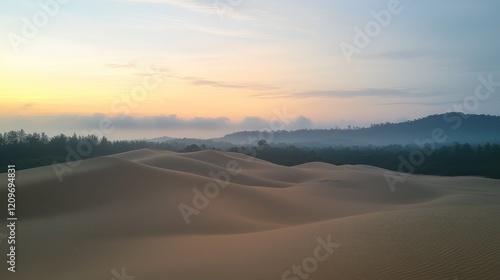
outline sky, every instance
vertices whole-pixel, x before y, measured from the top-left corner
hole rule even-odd
[[[366,126],[373,123],[403,121],[457,110],[477,114],[500,115],[500,88],[484,99],[475,95],[481,79],[500,82],[500,28],[500,1],[428,0],[310,0],[306,1],[216,0],[5,0],[0,2],[0,131],[24,129],[29,132],[83,134],[100,132],[110,139],[132,139],[163,136],[210,138],[241,130],[320,128],[355,126]]]

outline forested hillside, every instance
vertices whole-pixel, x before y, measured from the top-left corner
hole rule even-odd
[[[447,113],[449,114],[434,115],[419,119],[400,123],[391,123],[375,124],[368,128],[350,127],[346,129],[306,129],[294,131],[275,131],[271,135],[257,131],[246,131],[230,134],[215,140],[230,142],[236,144],[246,143],[250,139],[255,139],[262,136],[266,137],[268,142],[289,144],[313,147],[346,146],[361,145],[387,145],[398,144],[402,145],[413,144],[417,140],[431,138],[434,130],[442,130],[446,138],[445,143],[451,144],[455,142],[475,144],[494,143],[500,143],[500,117],[485,115],[469,115],[458,113]]]

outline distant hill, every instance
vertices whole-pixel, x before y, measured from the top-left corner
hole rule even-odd
[[[175,139],[173,138],[165,136],[161,136],[163,137],[159,137],[150,139],[146,139],[146,141],[153,142],[165,142],[170,141]]]
[[[474,115],[458,113],[449,113],[445,114],[433,115],[418,119],[399,123],[376,124],[366,128],[342,129],[307,129],[292,131],[276,131],[272,133],[273,138],[269,139],[268,132],[263,135],[265,140],[274,144],[282,143],[313,147],[368,145],[387,145],[398,144],[402,145],[413,144],[417,140],[431,139],[433,133],[441,133],[446,140],[443,144],[458,142],[462,143],[479,144],[488,142],[495,143],[500,143],[500,116],[482,115]],[[237,145],[249,143],[249,139],[259,139],[259,131],[243,131],[226,135],[213,141],[229,142]]]
[[[145,140],[153,143],[161,143],[165,142],[169,143],[171,147],[175,150],[181,150],[191,145],[201,146],[202,149],[207,148],[227,149],[234,147],[234,144],[227,141],[210,139],[185,138],[174,138],[163,136],[164,137],[159,137],[151,139]]]

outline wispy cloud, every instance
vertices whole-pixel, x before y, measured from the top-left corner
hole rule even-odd
[[[138,66],[136,62],[131,62],[127,63],[111,63],[105,64],[106,67],[111,68],[120,69],[133,68],[137,68]]]
[[[254,39],[270,41],[277,41],[278,39],[267,34],[249,29],[236,28],[231,25],[222,25],[208,24],[202,20],[191,17],[186,19],[175,16],[155,13],[145,15],[143,14],[137,15],[135,20],[142,24],[146,28],[157,28],[164,29],[167,31],[173,28],[180,28],[217,36],[230,38],[247,39]]]
[[[222,88],[243,89],[259,91],[274,91],[279,89],[271,86],[256,84],[242,83],[233,83],[220,81],[208,80],[203,78],[195,77],[181,77],[177,76],[178,78],[189,81],[193,85],[204,86],[208,86]]]
[[[178,7],[196,13],[209,14],[213,14],[216,18],[223,8],[224,17],[228,16],[234,19],[242,20],[246,20],[250,19],[250,17],[239,12],[233,7],[229,4],[219,5],[224,2],[212,1],[208,1],[182,0],[112,0],[118,2],[145,3],[161,3],[172,6]]]
[[[224,36],[228,37],[251,38],[264,38],[261,34],[249,32],[248,31],[238,30],[234,31],[227,28],[216,28],[216,27],[199,24],[193,22],[170,16],[157,16],[154,18],[161,20],[168,21],[192,30],[206,33],[214,35]]]
[[[167,70],[171,73],[167,75],[169,78],[173,78],[189,82],[191,85],[198,86],[205,86],[219,88],[236,89],[240,89],[256,91],[263,92],[268,92],[268,94],[272,94],[269,92],[277,91],[281,89],[274,86],[261,84],[251,83],[232,82],[216,80],[208,79],[202,77],[190,76],[183,75],[175,72],[171,70]]]
[[[361,57],[365,60],[400,60],[421,59],[442,59],[449,56],[449,54],[443,52],[427,50],[395,50],[393,51],[382,52],[380,53],[366,54]]]
[[[306,91],[291,93],[259,93],[252,95],[261,98],[293,98],[297,99],[314,98],[342,98],[365,97],[433,97],[437,95],[447,95],[443,92],[422,90],[418,89],[402,89],[380,88],[368,88],[364,89],[357,89],[335,90],[313,91]]]
[[[204,13],[214,13],[214,9],[213,6],[202,3],[198,1],[186,0],[114,0],[112,1],[119,2],[142,3],[162,3],[187,9],[188,10],[195,12]]]
[[[250,23],[254,27],[264,28],[268,31],[271,29],[280,32],[286,31],[292,34],[300,33],[313,34],[318,34],[316,29],[308,27],[304,27],[296,20],[297,16],[304,20],[328,24],[324,19],[332,16],[332,12],[328,12],[323,9],[316,9],[312,7],[292,3],[288,1],[254,1],[250,4],[246,1],[228,1],[222,0],[218,1],[214,0],[199,1],[195,0],[111,0],[116,2],[141,3],[158,3],[180,8],[199,14],[213,15],[216,20],[222,14],[224,19],[229,18],[238,21]],[[169,19],[192,29],[220,35],[228,35],[227,31],[220,30],[204,25],[199,25],[173,18]],[[269,32],[261,32],[261,36]],[[274,37],[275,41],[278,38]]]
[[[450,100],[446,100],[448,101],[422,101],[402,102],[382,103],[377,104],[380,105],[385,105],[390,106],[395,105],[393,106],[404,105],[418,105],[433,106],[437,106],[450,105],[459,103],[459,100],[454,101]]]

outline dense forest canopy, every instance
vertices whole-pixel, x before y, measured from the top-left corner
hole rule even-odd
[[[338,165],[349,164],[362,164],[371,165],[391,170],[422,174],[443,175],[448,176],[469,175],[482,176],[500,179],[500,145],[496,143],[475,144],[463,143],[418,146],[414,144],[405,145],[328,147],[308,147],[283,144],[271,145],[265,140],[261,140],[253,144],[244,146],[234,145],[224,150],[231,152],[239,152],[281,165],[292,166],[309,162],[319,161]],[[79,136],[75,134],[70,137],[63,134],[57,135],[49,138],[45,133],[29,133],[22,130],[6,132],[0,135],[0,172],[6,172],[7,165],[14,164],[18,170],[113,154],[144,148],[175,151],[176,152],[193,152],[208,149],[222,149],[204,144],[197,144],[172,141],[168,142],[154,142],[143,140],[132,140],[110,141],[105,137],[99,138],[95,135]]]

